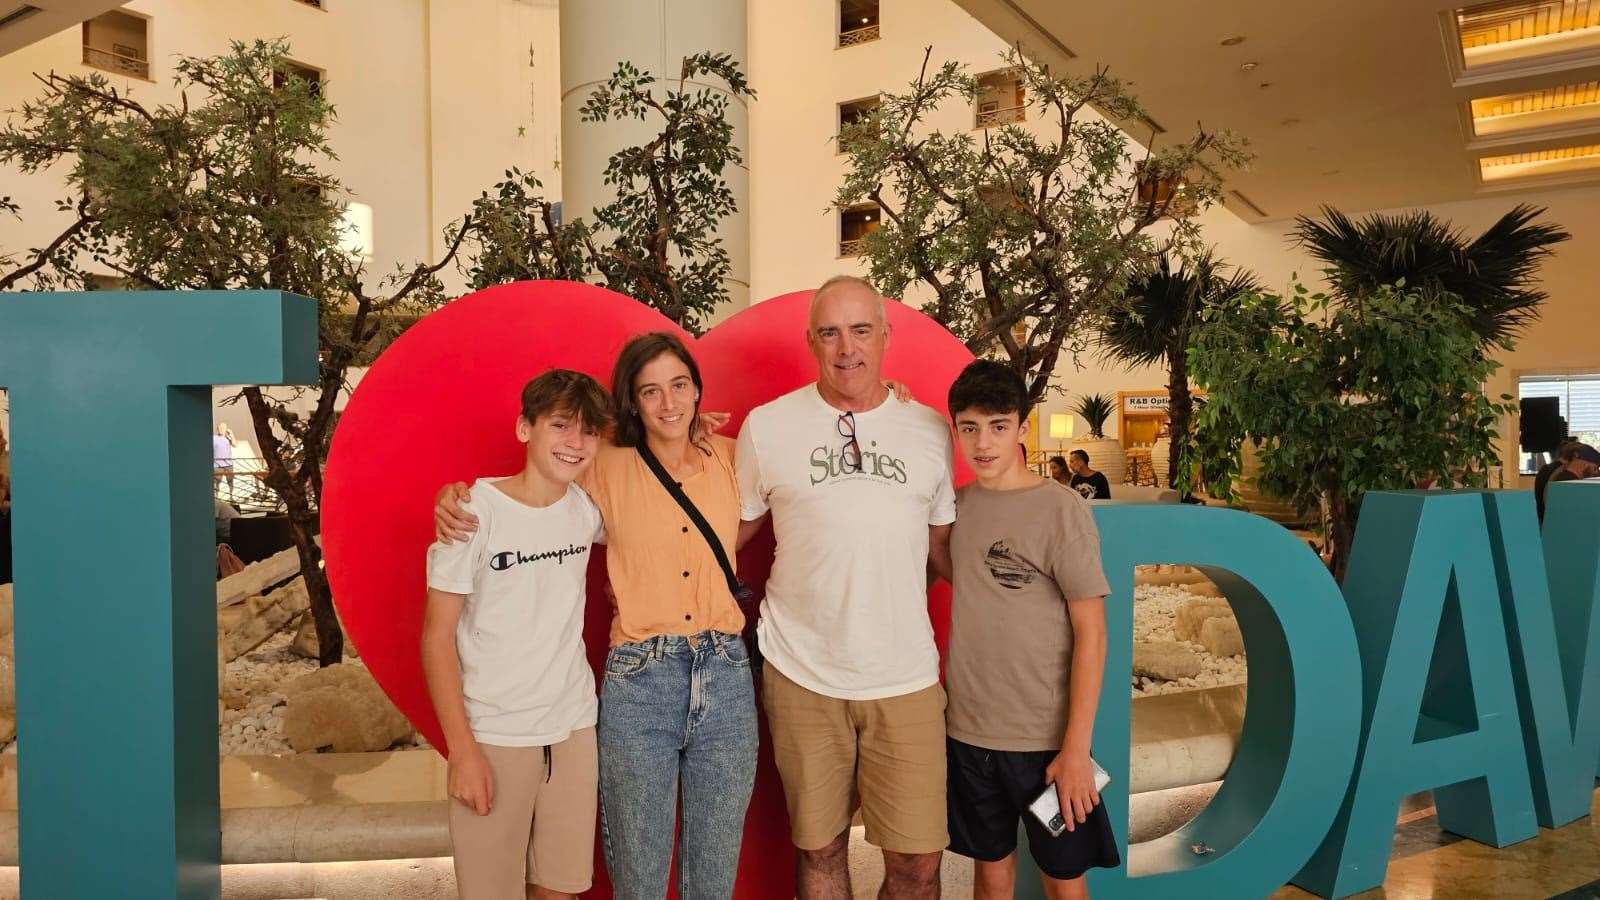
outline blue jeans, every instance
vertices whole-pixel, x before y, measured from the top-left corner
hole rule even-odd
[[[683,900],[725,900],[732,895],[745,819],[756,768],[758,729],[748,650],[740,637],[709,631],[691,637],[661,636],[612,648],[606,660],[598,723],[602,833],[607,864],[617,900],[659,900],[666,895],[673,848],[675,820],[679,820],[679,897]]]

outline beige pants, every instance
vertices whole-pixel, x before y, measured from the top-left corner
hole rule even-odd
[[[459,800],[449,800],[449,822],[459,896],[464,900],[525,900],[525,884],[535,884],[550,890],[576,894],[591,888],[597,803],[598,760],[595,729],[591,727],[573,732],[567,740],[550,747],[548,769],[545,748],[480,745],[492,773],[493,803],[489,815],[479,816]]]
[[[905,695],[869,701],[849,701],[817,694],[789,680],[769,661],[764,670],[764,698],[775,761],[784,787],[794,845],[801,850],[822,849],[847,829],[858,797],[868,842],[885,850],[909,854],[939,853],[947,846],[945,714],[946,697],[940,684]]]

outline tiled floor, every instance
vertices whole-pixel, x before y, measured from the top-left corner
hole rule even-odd
[[[1541,829],[1536,838],[1498,850],[1440,831],[1430,808],[1401,819],[1383,889],[1356,895],[1361,898],[1385,898],[1389,900],[1424,900],[1428,898],[1493,898],[1497,900],[1600,899],[1600,790],[1590,816],[1556,830]],[[1297,888],[1287,886],[1271,895],[1274,900],[1315,896]]]

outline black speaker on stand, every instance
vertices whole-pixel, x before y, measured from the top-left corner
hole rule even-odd
[[[1547,454],[1553,454],[1568,436],[1566,420],[1560,415],[1559,400],[1553,397],[1524,398],[1520,401],[1519,440],[1522,451],[1535,455],[1536,468],[1548,462]]]

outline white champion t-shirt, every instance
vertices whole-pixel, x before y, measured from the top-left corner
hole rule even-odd
[[[741,431],[735,453],[743,520],[755,520],[771,509],[777,554],[767,585],[758,631],[762,655],[789,679],[814,692],[839,699],[868,700],[904,695],[938,683],[939,660],[927,611],[928,527],[955,521],[952,475],[953,450],[948,426],[940,415],[922,404],[900,402],[891,396],[875,409],[854,414],[856,436],[861,450],[861,472],[846,472],[841,464],[847,439],[840,435],[840,411],[825,402],[813,384],[752,410]]]
[[[468,596],[457,629],[457,647],[462,671],[466,713],[476,740],[496,746],[546,746],[564,741],[573,731],[596,724],[598,708],[593,674],[586,657],[583,639],[586,570],[592,544],[605,542],[599,509],[575,483],[560,500],[544,508],[531,507],[511,498],[492,483],[500,479],[479,479],[464,507],[478,517],[478,528],[467,542],[432,544],[427,555],[428,587]]]

